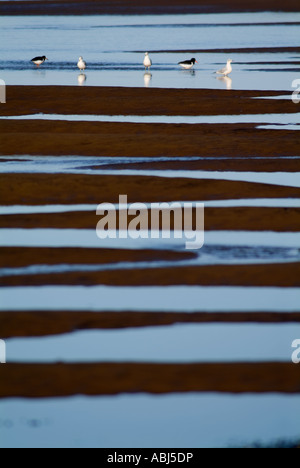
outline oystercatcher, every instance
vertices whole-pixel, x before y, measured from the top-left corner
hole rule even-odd
[[[35,64],[38,67],[43,64],[46,60],[47,60],[49,59],[45,56],[40,56],[42,57],[36,57],[31,60],[31,62]]]
[[[83,72],[86,68],[86,63],[83,59],[83,57],[79,57],[79,60],[77,65],[80,71]]]
[[[150,57],[148,52],[145,53],[145,58],[143,63],[145,68],[145,70],[150,70],[150,69],[152,65],[152,61]]]
[[[190,59],[192,60],[188,60],[181,62],[179,62],[179,65],[183,68],[188,70],[193,68],[196,62],[197,63],[198,63],[196,59],[194,58]]]
[[[229,75],[233,70],[231,64],[233,61],[232,59],[228,59],[226,67],[216,72],[219,75],[225,76],[225,77]]]

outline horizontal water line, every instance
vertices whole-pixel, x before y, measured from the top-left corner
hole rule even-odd
[[[20,115],[16,116],[0,116],[0,120],[19,120],[23,121],[30,120],[63,121],[74,122],[85,122],[139,123],[178,124],[228,124],[251,123],[266,124],[295,125],[299,124],[300,118],[300,114],[295,112],[290,114],[268,114],[238,115],[197,116],[163,116],[159,115],[155,116],[150,115],[146,116],[136,115],[89,115],[45,114]]]
[[[75,363],[86,362],[142,362],[165,363],[228,362],[257,362],[278,361],[289,362],[291,358],[291,343],[295,340],[295,336],[300,336],[300,325],[292,324],[257,325],[245,324],[182,324],[169,327],[154,327],[131,330],[81,331],[59,337],[25,338],[18,338],[6,340],[7,350],[7,362],[16,362],[20,363],[29,362],[71,362]],[[221,337],[222,346],[216,346],[220,341]]]
[[[172,235],[170,239],[163,239],[160,232],[160,239],[151,239],[150,233],[148,239],[139,239],[121,238],[100,240],[96,234],[96,225],[95,230],[61,229],[0,229],[0,247],[57,247],[102,248],[144,250],[150,249],[159,250],[180,250],[185,249],[185,244],[186,240],[184,234],[182,239],[175,239]],[[275,247],[300,249],[300,232],[240,231],[207,231],[205,234],[205,246],[212,245],[224,246],[245,247],[257,246],[270,248]],[[123,231],[118,232],[124,235]]]
[[[84,311],[88,310],[92,312],[104,311],[109,312],[125,311],[164,312],[184,312],[188,313],[201,312],[295,312],[300,302],[300,290],[296,288],[262,287],[221,287],[177,286],[133,287],[93,286],[89,287],[79,286],[43,286],[39,287],[1,287],[1,296],[0,311]]]
[[[92,204],[80,204],[76,205],[40,205],[34,206],[22,205],[0,206],[0,215],[12,215],[35,214],[52,214],[59,213],[82,212],[96,212],[98,205]],[[233,208],[238,207],[281,208],[300,208],[300,199],[283,199],[272,198],[268,199],[246,199],[207,201],[190,201],[189,203],[204,203],[205,207],[212,208]],[[130,204],[125,205],[123,204],[115,204],[115,209],[120,210],[120,209],[124,210],[129,208]],[[171,201],[168,203],[188,203],[182,201]],[[151,207],[151,203],[145,203],[148,209]]]
[[[291,263],[300,261],[300,249],[291,248],[253,247],[243,247],[210,245],[202,248],[200,252],[195,253],[195,257],[184,260],[163,261],[152,260],[131,262],[115,262],[103,264],[87,264],[83,263],[79,264],[43,264],[39,263],[35,264],[33,259],[33,264],[17,267],[8,267],[0,268],[0,278],[16,276],[52,275],[59,274],[78,273],[82,272],[89,273],[108,271],[120,271],[143,270],[166,268],[176,268],[187,267],[219,265],[229,266],[230,265],[254,265],[278,263]]]

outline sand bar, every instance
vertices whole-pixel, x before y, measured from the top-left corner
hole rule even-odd
[[[41,398],[77,395],[114,395],[124,393],[149,393],[156,394],[198,392],[255,393],[264,393],[275,392],[295,394],[300,392],[300,387],[299,383],[300,371],[299,367],[291,363],[277,363],[189,364],[141,364],[127,363],[121,364],[115,363],[103,364],[7,364],[0,368],[1,385],[0,390],[0,398],[16,397],[31,398]]]
[[[131,269],[127,271],[121,270],[90,272],[81,271],[79,272],[9,276],[0,278],[1,287],[22,286],[66,285],[73,286],[96,286],[100,285],[115,286],[172,286],[176,285],[197,286],[237,286],[278,287],[292,287],[296,288],[300,286],[300,263],[292,263],[248,265],[224,265],[198,266],[168,267],[145,269]]]
[[[215,180],[171,179],[155,177],[105,176],[77,175],[69,174],[0,174],[0,197],[2,205],[50,205],[95,204],[95,210],[99,203],[119,203],[119,195],[128,194],[128,203],[145,202],[195,201],[259,198],[300,198],[300,188],[275,186],[257,183]]]
[[[205,208],[205,231],[227,230],[250,231],[296,232],[300,231],[300,208],[272,208],[239,207],[235,208]],[[34,229],[37,225],[40,228],[85,229],[94,229],[103,216],[96,216],[96,212],[69,212],[71,213],[41,214],[7,215],[0,216],[0,228],[13,228]],[[150,222],[156,211],[158,219],[160,211],[156,210],[144,214],[144,220],[150,230],[158,229],[162,230],[162,219],[158,224]],[[182,208],[175,210],[175,215],[171,212],[171,229],[174,230],[175,221],[174,218],[180,216],[181,218]],[[137,215],[127,215],[127,227],[135,219]],[[124,210],[117,213],[117,229],[120,229],[119,218],[120,214],[124,213]],[[196,222],[196,211],[194,208],[193,213],[193,218]],[[184,230],[184,220],[182,216],[181,226]]]
[[[1,338],[6,339],[16,337],[33,337],[55,335],[70,333],[80,330],[111,329],[120,329],[161,326],[167,326],[176,324],[199,323],[300,323],[300,312],[291,313],[269,312],[248,312],[222,313],[214,312],[206,313],[202,312],[194,313],[178,313],[158,312],[154,313],[144,312],[73,312],[55,311],[47,312],[43,311],[35,312],[0,312],[0,318]]]

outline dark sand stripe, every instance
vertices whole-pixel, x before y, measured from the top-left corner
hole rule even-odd
[[[122,262],[146,262],[191,260],[198,256],[192,252],[173,252],[165,250],[156,251],[154,250],[145,250],[101,249],[77,248],[14,248],[6,247],[0,249],[0,268],[11,268],[22,267],[32,265],[37,265],[76,264],[93,265],[114,264]]]
[[[266,198],[300,198],[300,189],[291,187],[275,186],[264,184],[234,181],[210,180],[196,180],[190,179],[129,176],[101,176],[62,174],[0,174],[0,197],[2,205],[35,205],[54,204],[95,204],[95,208],[102,202],[119,203],[119,195],[128,194],[128,203],[141,202],[169,202],[173,200],[190,201]]]
[[[218,231],[216,230],[229,231],[235,230],[242,231],[262,231],[285,232],[300,232],[300,208],[267,208],[245,207],[237,207],[235,208],[205,208],[205,231]],[[58,229],[95,229],[97,224],[104,216],[96,216],[96,211],[90,212],[83,212],[58,213],[48,214],[1,215],[0,219],[0,228],[14,228],[33,229],[37,227],[41,228]],[[159,222],[153,223],[151,220],[155,213],[155,210],[149,211],[143,215],[145,224],[149,229],[156,230],[162,230],[162,216],[160,216],[160,211],[156,211]],[[173,213],[166,211],[167,217],[170,216],[171,230],[174,230],[175,223],[174,219],[177,213],[181,219],[181,229],[184,230],[184,219],[181,208]],[[128,215],[128,228],[137,215],[131,216]],[[119,229],[119,217],[121,212],[117,212],[117,229]],[[194,224],[196,222],[196,211],[194,208],[193,213]],[[0,266],[3,260],[0,257]]]
[[[0,115],[24,115],[41,113],[48,114],[128,115],[186,115],[190,116],[201,115],[220,115],[220,108],[224,115],[283,113],[294,113],[298,112],[297,106],[290,100],[260,100],[252,98],[259,97],[281,96],[291,94],[286,91],[251,91],[229,90],[159,89],[127,88],[109,87],[90,87],[82,88],[67,86],[7,86],[7,104],[0,107]]]
[[[14,276],[0,278],[0,285],[8,287],[11,286],[20,286],[67,285],[73,286],[77,285],[88,286],[102,285],[113,286],[172,286],[176,285],[199,286],[240,286],[247,287],[251,286],[264,287],[300,287],[300,263],[289,263],[287,264],[232,265],[221,265],[168,268],[138,269],[131,269],[129,275],[123,270],[115,271],[81,272],[54,274]]]
[[[229,154],[228,158],[220,159],[207,159],[197,160],[175,161],[170,160],[162,162],[160,161],[143,162],[142,158],[139,162],[128,165],[124,163],[103,165],[96,164],[90,167],[91,170],[103,170],[107,169],[122,170],[128,170],[129,168],[133,170],[184,170],[213,171],[256,172],[274,172],[274,168],[278,172],[300,172],[300,159],[289,159],[285,157],[278,159],[266,159],[262,158],[257,160],[253,158],[245,159],[232,158]]]
[[[284,129],[280,130],[258,129],[258,125],[264,125],[264,120],[262,116],[262,122],[255,124],[199,124],[194,125],[182,124],[104,123],[51,121],[24,121],[10,120],[0,121],[1,142],[0,155],[50,155],[54,156],[71,155],[115,157],[189,157],[251,157],[255,156],[270,157],[300,156],[300,143],[299,132]],[[243,114],[243,105],[241,102],[239,114]],[[299,110],[296,105],[292,103],[294,109]]]
[[[133,394],[144,393],[156,394],[200,392],[249,393],[272,393],[276,392],[294,394],[300,393],[300,367],[291,363],[273,363],[194,364],[136,364],[132,363],[124,364],[115,363],[103,364],[9,364],[0,366],[0,398],[22,397],[27,398],[40,398],[59,397],[75,395],[115,395],[123,393],[129,393]]]
[[[290,313],[284,312],[280,313],[274,312],[267,313],[263,312],[217,313],[218,312],[204,313],[187,313],[147,312],[66,312],[62,311],[44,312],[12,312],[0,312],[0,322],[1,338],[5,339],[17,337],[36,337],[65,334],[74,332],[80,330],[95,330],[99,329],[103,330],[153,327],[160,326],[168,326],[177,324],[224,323],[257,323],[261,324],[270,323],[300,323],[300,312]]]

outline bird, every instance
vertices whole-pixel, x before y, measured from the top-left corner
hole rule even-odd
[[[188,70],[193,68],[196,62],[197,63],[198,63],[196,59],[194,58],[190,59],[192,60],[188,60],[180,62],[179,62],[178,66],[179,65],[184,69]]]
[[[83,59],[83,57],[79,57],[79,60],[77,65],[80,71],[83,72],[86,68],[86,63]]]
[[[43,64],[46,60],[47,60],[49,59],[45,56],[40,56],[42,57],[36,57],[31,60],[31,62],[35,64],[38,67]]]
[[[233,61],[232,59],[228,59],[226,67],[216,72],[219,75],[225,76],[225,77],[229,75],[232,71],[233,70],[231,64]]]
[[[145,70],[150,70],[150,69],[152,65],[152,61],[150,57],[148,51],[147,53],[146,51],[144,60],[143,64],[145,68]]]

